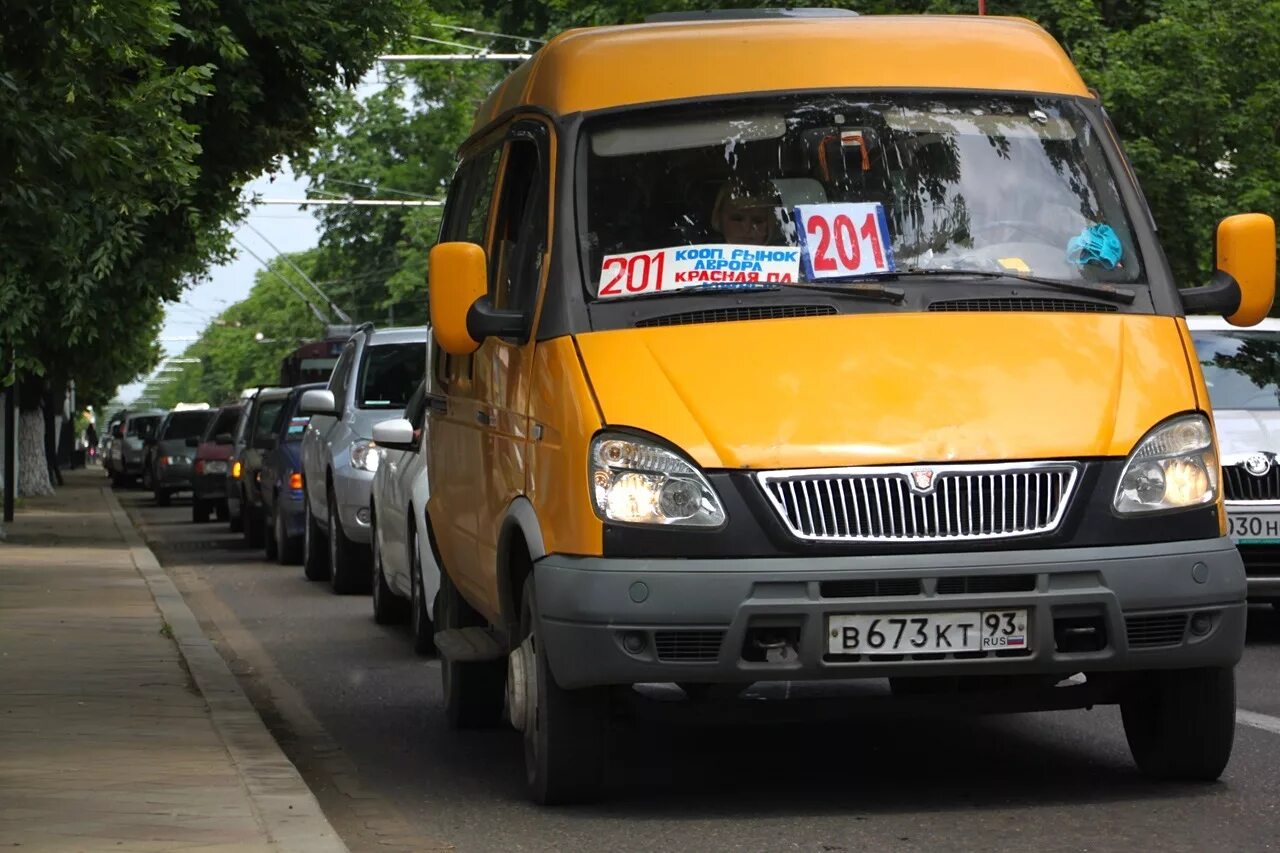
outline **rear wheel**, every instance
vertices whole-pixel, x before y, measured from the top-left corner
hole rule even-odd
[[[446,720],[452,728],[486,728],[498,725],[502,719],[506,673],[505,661],[453,661],[442,655],[441,668]],[[445,572],[441,570],[440,587],[435,604],[435,626],[440,631],[485,625],[484,621],[462,597]],[[421,566],[415,574],[416,583],[421,584]],[[415,599],[422,600],[421,592],[415,592]]]
[[[525,582],[521,621],[522,643],[511,655],[509,701],[514,725],[523,731],[527,783],[532,800],[545,805],[574,803],[597,799],[601,796],[607,762],[610,706],[608,688],[598,687],[570,690],[562,688],[556,683],[548,665],[545,648],[539,639],[536,600],[533,579],[531,575]]]
[[[264,530],[264,523],[260,512],[242,498],[241,505],[241,513],[244,538],[249,546],[255,548],[263,546]]]
[[[303,563],[305,576],[308,580],[317,581],[323,581],[329,579],[328,551],[323,532],[319,523],[311,512],[309,501],[304,501],[305,524],[303,550]]]
[[[227,505],[225,499],[215,499],[215,505],[214,509],[216,521],[227,522],[229,518],[229,510]]]
[[[201,524],[209,522],[210,510],[209,504],[197,497],[193,497],[192,506],[192,523]]]
[[[157,506],[166,507],[170,505],[171,501],[171,494],[168,490],[160,489],[156,489],[154,492],[154,499]]]
[[[329,550],[330,580],[333,592],[337,594],[354,594],[368,591],[370,576],[370,569],[368,564],[367,551],[347,537],[342,528],[335,494],[331,488],[328,493],[329,520],[327,535]]]
[[[264,555],[267,561],[275,561],[278,557],[278,545],[279,541],[277,533],[279,510],[278,512],[278,504],[272,511],[269,516],[269,530],[264,530],[263,542],[264,548]]]
[[[1158,779],[1190,781],[1214,781],[1221,775],[1230,757],[1234,738],[1236,697],[1233,669],[1223,668],[1146,672],[1132,685],[1121,703],[1124,728],[1134,761],[1145,775]]]
[[[276,558],[281,565],[295,565],[302,562],[304,543],[297,537],[289,536],[287,526],[284,515],[278,505],[274,515],[273,529],[269,535],[276,541]]]

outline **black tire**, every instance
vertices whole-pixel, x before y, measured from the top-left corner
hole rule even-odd
[[[264,522],[259,512],[242,498],[241,510],[242,532],[246,543],[251,547],[255,548],[262,547],[264,538]]]
[[[219,500],[215,499],[214,505],[215,519],[220,522],[225,522],[229,520],[229,509],[225,499]]]
[[[348,538],[343,529],[339,516],[335,494],[331,487],[328,493],[329,518],[327,536],[329,548],[330,580],[333,593],[341,595],[365,593],[370,592],[371,572],[369,550]]]
[[[278,505],[274,517],[273,530],[271,534],[276,544],[276,559],[282,565],[296,565],[302,562],[304,543],[297,537],[289,537],[284,519]]]
[[[472,662],[452,661],[442,655],[441,668],[446,721],[451,728],[460,729],[490,728],[499,725],[503,715],[506,683],[506,664],[504,660]],[[464,600],[445,572],[441,570],[440,587],[435,604],[435,626],[439,631],[484,625],[484,620]]]
[[[305,578],[312,581],[328,581],[329,575],[328,550],[321,527],[310,510],[309,500],[304,501],[305,527],[303,549],[303,562]]]
[[[407,602],[392,591],[386,581],[381,558],[381,550],[378,543],[377,517],[373,515],[372,550],[373,574],[371,600],[375,624],[384,625],[402,624],[410,615],[410,608]]]
[[[1121,707],[1125,733],[1135,762],[1143,774],[1156,779],[1187,781],[1213,781],[1219,778],[1230,758],[1235,730],[1236,695],[1233,668],[1157,671],[1143,674],[1122,699]]]
[[[171,493],[167,490],[160,489],[154,491],[154,499],[157,506],[166,507],[170,505],[171,501]]]
[[[110,482],[113,489],[123,489],[126,484],[126,478],[121,474],[114,472],[110,473]]]
[[[271,513],[269,517],[269,526],[270,529],[264,531],[263,542],[264,552],[264,556],[267,561],[276,561],[278,558],[278,505]]]
[[[209,522],[210,510],[208,503],[198,498],[193,497],[192,504],[192,521],[196,524],[203,524]]]
[[[242,532],[244,521],[244,507],[242,503],[235,514],[232,515],[228,506],[228,524],[230,532]]]
[[[428,656],[435,654],[436,650],[434,640],[435,624],[426,601],[416,531],[411,528],[409,537],[411,586],[411,597],[408,603],[408,611],[413,649],[417,655]]]
[[[531,644],[532,677],[536,680],[536,687],[532,692],[536,699],[525,720],[523,729],[527,785],[531,799],[542,805],[568,804],[592,801],[601,798],[608,759],[610,708],[608,689],[602,687],[567,690],[556,684],[547,661],[545,650],[538,641],[536,598],[531,574],[525,583],[521,621],[522,644]]]

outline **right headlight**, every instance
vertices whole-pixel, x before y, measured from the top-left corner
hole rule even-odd
[[[717,495],[700,470],[673,451],[651,439],[623,433],[605,433],[595,436],[590,447],[590,486],[595,512],[602,520],[635,524],[719,527],[725,522],[725,513]]]
[[[1196,414],[1177,417],[1155,428],[1141,441],[1130,455],[1120,478],[1113,504],[1117,512],[1127,514],[1177,509],[1215,503],[1218,492],[1218,459],[1209,420],[1203,415]]]

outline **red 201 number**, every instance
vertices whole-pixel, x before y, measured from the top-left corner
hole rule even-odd
[[[660,251],[650,255],[639,254],[628,257],[608,257],[603,264],[599,296],[617,296],[661,290],[662,285],[665,255]],[[612,271],[612,277],[605,281],[605,279]]]
[[[866,242],[871,251],[874,270],[884,267],[883,249],[876,214],[867,213],[860,228],[856,227],[852,219],[844,213],[837,215],[832,222],[822,215],[813,215],[807,218],[806,232],[817,237],[817,244],[812,256],[814,272],[830,272],[840,270],[850,272],[857,272],[862,264],[862,241]],[[834,242],[835,256],[831,255]]]

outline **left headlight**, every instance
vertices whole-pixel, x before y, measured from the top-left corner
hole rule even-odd
[[[674,452],[653,440],[621,433],[602,433],[593,439],[590,450],[590,486],[595,512],[603,520],[623,523],[704,527],[719,527],[725,522],[725,513],[717,495],[701,471]]]
[[[1217,499],[1219,466],[1211,428],[1207,417],[1195,414],[1175,418],[1155,428],[1138,444],[1127,460],[1113,502],[1115,511],[1125,514],[1167,510],[1211,504]]]
[[[376,444],[370,441],[361,440],[352,443],[350,450],[351,463],[354,468],[372,473],[377,471],[380,460],[380,454]]]

